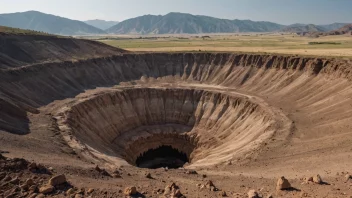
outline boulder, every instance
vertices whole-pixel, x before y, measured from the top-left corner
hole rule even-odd
[[[55,186],[66,183],[67,181],[65,175],[61,174],[62,175],[57,175],[53,177],[49,180],[49,185],[54,186]]]
[[[350,181],[348,180],[352,179],[352,175],[348,174],[346,174],[345,177],[346,181]]]
[[[282,177],[278,179],[277,184],[277,185],[276,189],[279,190],[286,190],[291,188],[291,185],[288,181],[283,175]]]

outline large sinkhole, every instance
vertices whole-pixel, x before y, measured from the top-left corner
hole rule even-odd
[[[187,166],[201,166],[212,165],[228,161],[237,156],[243,156],[250,152],[264,141],[269,138],[275,129],[275,121],[269,112],[256,103],[245,97],[238,95],[212,91],[180,88],[135,88],[115,89],[104,89],[104,90],[88,97],[77,98],[76,102],[72,102],[56,114],[58,125],[68,144],[77,150],[81,150],[89,159],[114,164],[132,165],[143,168],[157,168],[161,167],[176,168],[183,167],[187,162]]]
[[[137,158],[136,162],[136,166],[140,167],[141,168],[147,168],[154,169],[158,168],[167,167],[173,169],[180,168],[181,166],[182,168],[185,163],[189,162],[188,158],[186,154],[170,146],[166,146],[164,145],[154,149],[150,149]]]

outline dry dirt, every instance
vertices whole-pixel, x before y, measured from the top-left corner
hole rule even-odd
[[[248,197],[248,192],[253,189],[262,197],[352,197],[352,179],[345,179],[352,166],[352,112],[351,61],[346,59],[314,58],[285,55],[266,55],[219,53],[129,53],[90,41],[69,39],[80,46],[74,51],[64,44],[59,49],[65,49],[54,62],[48,62],[52,54],[42,53],[52,40],[38,41],[32,37],[21,37],[19,47],[14,50],[2,50],[0,58],[0,151],[7,159],[0,156],[0,197],[29,197],[35,192],[39,196],[58,197],[124,197],[125,188],[130,187],[127,192],[137,191],[135,197],[179,197],[224,197]],[[154,159],[147,158],[148,152],[161,146],[171,146],[176,153],[188,157],[188,162],[176,169],[161,167],[156,169],[138,168],[142,164],[146,166],[160,163],[155,153],[151,155]],[[38,192],[40,187],[47,186],[50,178],[63,173],[68,181],[60,186],[54,186],[53,191],[43,195]],[[15,55],[18,49],[36,49],[36,43],[40,43],[38,54],[31,50],[25,52],[31,58],[16,61]],[[26,190],[21,186],[30,178],[35,178],[37,189],[33,191]],[[33,162],[40,163],[43,171],[34,171],[28,166]],[[277,180],[284,175],[291,187],[282,178],[279,186],[285,190],[277,189]],[[15,181],[3,179],[7,176],[19,179]],[[74,60],[66,54],[76,52]],[[318,173],[324,182],[313,182],[318,180]],[[33,43],[27,48],[24,41]],[[92,54],[92,58],[86,58],[87,54]],[[6,41],[11,37],[1,37]],[[59,48],[51,47],[52,52]]]

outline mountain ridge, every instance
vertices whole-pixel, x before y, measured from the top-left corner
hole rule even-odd
[[[4,26],[37,31],[51,34],[66,35],[93,35],[110,33],[111,34],[178,34],[223,33],[258,32],[290,32],[294,33],[315,32],[328,32],[341,28],[349,23],[335,23],[323,25],[306,24],[298,23],[290,25],[283,25],[276,23],[265,21],[258,21],[233,19],[223,19],[202,15],[194,15],[187,13],[172,12],[165,15],[153,15],[149,14],[128,19],[121,22],[100,20],[101,19],[89,20],[83,22],[36,11],[29,11],[25,12],[18,12],[14,13],[0,14],[0,26]]]
[[[222,33],[245,32],[268,32],[281,29],[284,26],[276,23],[262,21],[240,20],[221,19],[213,17],[201,15],[194,15],[186,13],[171,12],[165,15],[145,15],[125,20],[114,26],[106,30],[108,33],[123,34],[169,34],[186,33],[190,34],[205,33]]]
[[[31,30],[45,32],[50,34],[69,35],[74,35],[97,34],[101,34],[106,33],[102,30],[97,28],[80,21],[44,13],[36,11],[28,11],[24,12],[20,12],[4,14],[0,14],[0,25],[14,28],[18,28]]]

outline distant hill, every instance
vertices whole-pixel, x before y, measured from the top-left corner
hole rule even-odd
[[[319,27],[324,28],[326,31],[330,31],[342,28],[344,26],[349,24],[347,23],[332,23],[334,24],[320,25],[319,26]]]
[[[312,24],[307,25],[303,24],[294,24],[283,28],[281,31],[284,32],[300,33],[305,32],[323,32],[327,30],[319,26]]]
[[[336,23],[324,25],[305,24],[301,24],[297,23],[298,24],[293,24],[285,27],[280,31],[285,32],[291,32],[298,33],[311,32],[309,33],[316,32],[326,32],[341,28],[342,27],[348,24],[344,23]]]
[[[25,29],[46,32],[51,34],[70,35],[75,35],[98,34],[102,34],[106,32],[83,22],[60,17],[35,11],[29,11],[27,12],[22,12],[7,14],[0,14],[0,25],[9,27]]]
[[[123,34],[180,34],[185,33],[189,34],[206,33],[222,33],[245,32],[270,32],[279,30],[284,26],[276,23],[262,21],[258,22],[247,20],[236,20],[220,19],[212,17],[179,13],[170,13],[164,16],[160,15],[146,15],[130,19],[123,21],[112,27],[106,30],[108,33]]]
[[[348,34],[352,35],[352,24],[347,24],[349,25],[346,25],[336,30],[331,31],[325,34],[328,35],[339,35]]]
[[[103,30],[105,30],[119,23],[120,22],[114,21],[108,21],[96,19],[95,20],[91,20],[83,21],[87,24]]]

